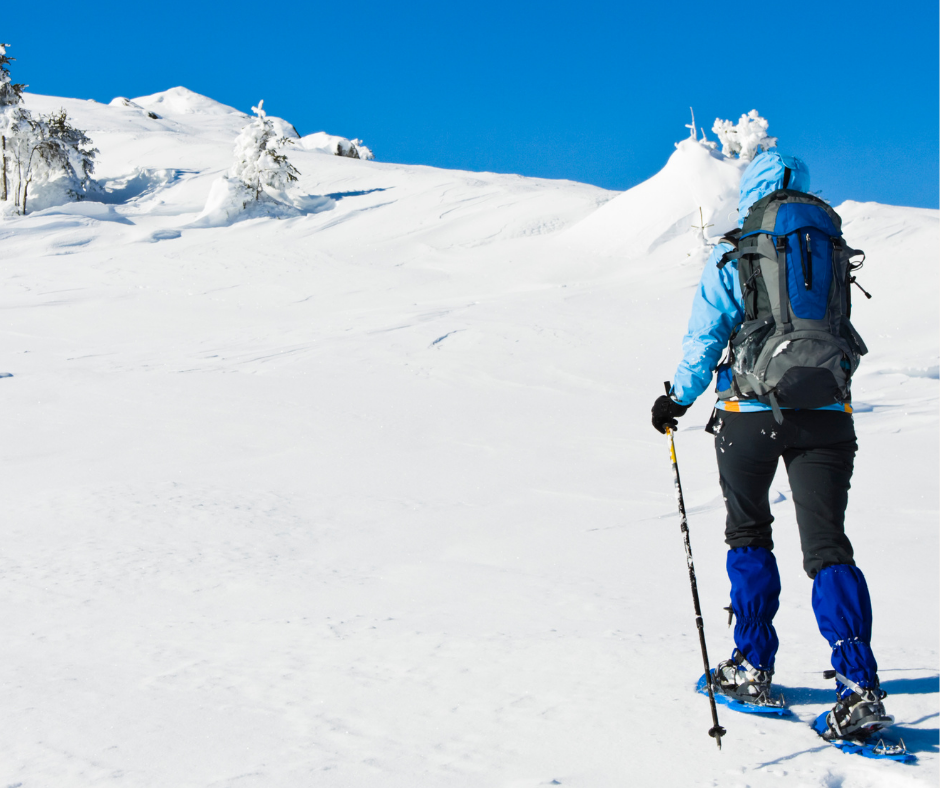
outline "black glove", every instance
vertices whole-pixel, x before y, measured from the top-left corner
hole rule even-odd
[[[666,431],[666,426],[676,430],[678,424],[676,420],[687,412],[688,406],[681,405],[667,395],[662,395],[656,399],[652,408],[652,423],[655,429],[664,435]]]

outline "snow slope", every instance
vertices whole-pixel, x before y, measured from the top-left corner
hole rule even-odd
[[[726,158],[689,138],[677,144],[677,151],[657,175],[615,198],[569,231],[568,238],[580,246],[629,259],[636,258],[645,259],[660,246],[672,240],[689,236],[690,227],[706,227],[706,234],[716,240],[737,225],[738,186],[745,162]]]
[[[936,785],[938,774],[938,328],[936,320],[938,212],[859,203],[841,205],[848,239],[869,254],[860,280],[875,298],[857,303],[854,321],[871,348],[855,384],[860,451],[849,510],[849,529],[875,605],[875,648],[899,732],[921,760],[913,766],[865,761],[825,746],[805,724],[832,702],[826,642],[816,632],[785,474],[775,481],[778,555],[784,582],[777,677],[800,720],[764,720],[723,712],[724,750],[710,740],[708,702],[692,692],[701,667],[665,441],[649,427],[649,406],[674,368],[698,270],[695,233],[682,228],[701,200],[706,219],[724,211],[734,168],[684,144],[659,175],[621,196],[582,184],[351,160],[297,148],[301,193],[332,200],[330,209],[290,219],[255,219],[220,228],[192,228],[214,181],[230,164],[231,146],[245,116],[189,110],[216,104],[202,97],[162,102],[154,120],[141,109],[30,95],[26,105],[41,112],[64,106],[99,146],[109,202],[74,204],[0,222],[4,331],[0,333],[5,421],[2,462],[5,526],[0,562],[1,773],[4,786],[280,786],[899,786]],[[721,502],[703,398],[682,421],[677,441],[712,662],[730,653]]]

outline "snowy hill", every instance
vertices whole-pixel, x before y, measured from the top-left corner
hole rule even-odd
[[[133,103],[137,105],[160,114],[177,115],[237,115],[244,119],[247,115],[234,108],[180,86],[154,94],[133,99]]]
[[[42,112],[64,107],[98,146],[107,202],[71,204],[0,221],[5,329],[0,338],[6,423],[2,458],[6,527],[0,561],[3,724],[0,728],[0,770],[9,785],[371,786],[853,786],[935,786],[938,775],[938,440],[937,212],[856,202],[839,206],[849,241],[869,254],[860,280],[875,298],[857,305],[853,319],[871,349],[855,383],[860,448],[847,526],[875,601],[875,651],[898,730],[920,759],[915,766],[868,762],[825,746],[805,724],[832,702],[827,645],[816,630],[785,473],[775,480],[777,552],[783,578],[777,679],[798,716],[798,723],[723,713],[724,749],[713,746],[707,702],[692,692],[701,668],[666,446],[649,425],[649,406],[673,372],[699,268],[698,207],[714,234],[730,219],[738,167],[684,142],[657,176],[622,195],[581,184],[347,159],[298,145],[288,153],[301,174],[297,193],[329,201],[324,210],[289,219],[254,219],[225,227],[193,228],[246,117],[210,99],[178,89],[113,105],[28,94],[27,107]],[[712,404],[706,395],[683,420],[676,438],[712,661],[730,654],[721,498],[710,437],[702,431]]]

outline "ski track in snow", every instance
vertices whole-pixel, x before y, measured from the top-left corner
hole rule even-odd
[[[332,209],[292,219],[257,219],[222,228],[191,229],[246,117],[204,97],[157,106],[158,121],[135,108],[28,95],[31,110],[66,109],[103,152],[97,173],[114,184],[108,205],[84,203],[0,221],[4,324],[0,353],[6,419],[2,454],[6,529],[0,558],[1,770],[3,785],[266,786],[808,786],[874,788],[936,785],[938,776],[938,332],[932,300],[913,300],[897,265],[918,266],[918,288],[937,293],[937,212],[864,203],[840,205],[849,241],[869,254],[859,280],[876,298],[857,301],[852,319],[870,347],[855,385],[860,450],[847,517],[858,563],[867,573],[875,609],[875,649],[897,730],[920,760],[910,767],[844,755],[819,740],[808,725],[835,695],[823,677],[829,649],[816,630],[786,475],[774,483],[775,536],[783,580],[777,678],[797,718],[769,720],[718,710],[728,734],[716,751],[707,702],[693,691],[701,666],[666,443],[649,426],[648,408],[675,366],[699,269],[694,232],[681,229],[702,201],[717,234],[738,170],[684,143],[661,174],[622,196],[576,183],[358,161],[292,148],[301,194],[331,196]],[[722,508],[705,396],[683,420],[676,438],[712,664],[730,654]]]

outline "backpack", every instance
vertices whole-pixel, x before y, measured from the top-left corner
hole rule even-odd
[[[772,407],[777,422],[782,423],[781,408],[816,408],[850,401],[850,379],[868,348],[850,323],[851,303],[850,284],[856,284],[854,274],[864,262],[864,252],[850,248],[842,239],[841,219],[830,206],[813,195],[781,188],[753,204],[743,225],[721,239],[734,248],[718,261],[719,268],[736,259],[746,319],[732,337],[724,365],[731,368],[730,387],[718,395],[720,399],[755,399]],[[852,264],[851,259],[861,255],[862,260]]]

